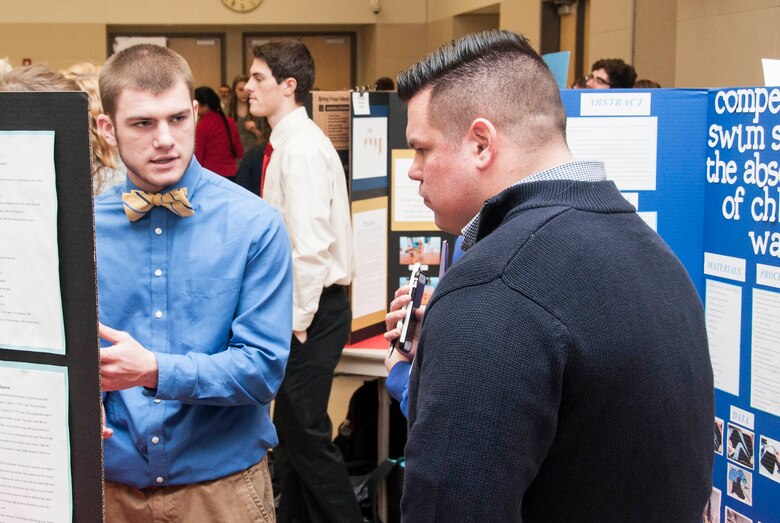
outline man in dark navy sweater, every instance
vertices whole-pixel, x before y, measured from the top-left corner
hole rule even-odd
[[[552,74],[522,36],[496,30],[465,37],[442,48],[399,76],[399,95],[408,102],[407,138],[416,155],[408,176],[420,182],[419,192],[444,231],[464,234],[466,254],[443,277],[426,310],[409,385],[409,437],[402,509],[405,521],[646,522],[698,522],[710,493],[713,452],[713,383],[702,304],[684,268],[660,237],[642,221],[605,175],[602,163],[573,161],[564,137],[566,117]],[[391,307],[396,310],[408,298],[400,298]]]

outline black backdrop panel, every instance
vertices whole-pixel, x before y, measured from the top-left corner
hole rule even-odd
[[[54,148],[58,205],[57,230],[59,247],[60,281],[66,345],[66,355],[11,350],[0,347],[0,360],[53,365],[67,367],[69,391],[69,418],[73,507],[73,520],[86,523],[103,521],[103,487],[99,371],[97,324],[97,301],[92,193],[90,173],[89,117],[87,94],[79,92],[46,93],[0,93],[0,130],[52,130],[56,133]]]

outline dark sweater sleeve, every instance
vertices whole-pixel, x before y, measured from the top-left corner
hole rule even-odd
[[[262,167],[262,161],[264,150],[262,147],[255,147],[247,151],[239,164],[234,182],[256,195],[259,195],[260,183],[260,178]]]
[[[520,521],[523,496],[536,475],[555,435],[558,405],[560,401],[567,339],[559,322],[539,306],[497,281],[452,291],[433,302],[426,312],[423,330],[410,382],[410,426],[406,454],[403,507],[405,521]],[[485,310],[485,303],[491,303],[491,310]]]

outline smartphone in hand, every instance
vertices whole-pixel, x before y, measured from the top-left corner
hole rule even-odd
[[[400,321],[398,326],[401,330],[401,334],[398,340],[397,348],[404,354],[411,352],[413,344],[415,331],[417,322],[415,312],[421,305],[424,292],[427,281],[427,276],[421,269],[419,263],[414,265],[410,278],[410,287],[409,294],[413,300],[406,306],[404,319]]]

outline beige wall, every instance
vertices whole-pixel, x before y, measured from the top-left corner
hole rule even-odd
[[[427,53],[425,33],[427,24],[378,24],[374,29],[374,44],[366,46],[365,52],[372,53],[364,58],[364,80],[361,84],[370,85],[379,77],[386,76],[395,79],[398,73],[407,69]],[[410,35],[417,35],[417,37],[410,37]],[[365,38],[365,42],[371,38]],[[367,29],[366,34],[370,33]]]
[[[589,72],[591,63],[597,60],[605,58],[621,58],[630,63],[633,61],[634,1],[624,0],[590,0],[588,17],[589,31],[589,40],[584,69]]]
[[[657,81],[664,87],[671,87],[675,85],[675,70],[674,66],[676,51],[676,32],[672,21],[676,20],[678,0],[635,0],[635,27],[633,65],[635,66],[639,79],[645,78]]]
[[[21,65],[23,59],[28,58],[34,63],[44,64],[53,69],[62,69],[81,62],[102,63],[105,58],[106,36],[105,24],[60,24],[38,23],[20,23],[18,24],[0,24],[0,57],[8,57],[14,67]]]
[[[128,26],[136,30],[164,27],[165,31],[216,32],[225,33],[228,80],[243,69],[242,32],[266,30],[277,31],[354,31],[357,35],[357,82],[367,84],[384,75],[392,76],[429,51],[466,32],[492,25],[498,15],[499,27],[524,33],[537,48],[540,40],[541,0],[380,0],[381,13],[374,15],[368,0],[264,0],[256,10],[245,14],[232,13],[217,0],[134,0],[128,3],[111,0],[29,0],[4,3],[0,32],[0,57],[8,56],[15,66],[25,57],[58,69],[83,61],[101,63],[106,57],[106,32]],[[780,0],[589,0],[585,56],[586,65],[599,58],[619,57],[635,63],[639,76],[653,78],[665,86],[704,87],[762,84],[761,57],[780,58]]]
[[[749,1],[717,0],[678,0],[676,32],[676,55],[675,66],[677,87],[718,87],[752,85],[763,85],[761,58],[780,58],[780,0],[753,0]]]
[[[523,34],[530,42],[535,49],[538,49],[541,41],[541,2],[526,0],[503,0],[500,5],[501,10],[500,15],[500,28],[517,32]]]

